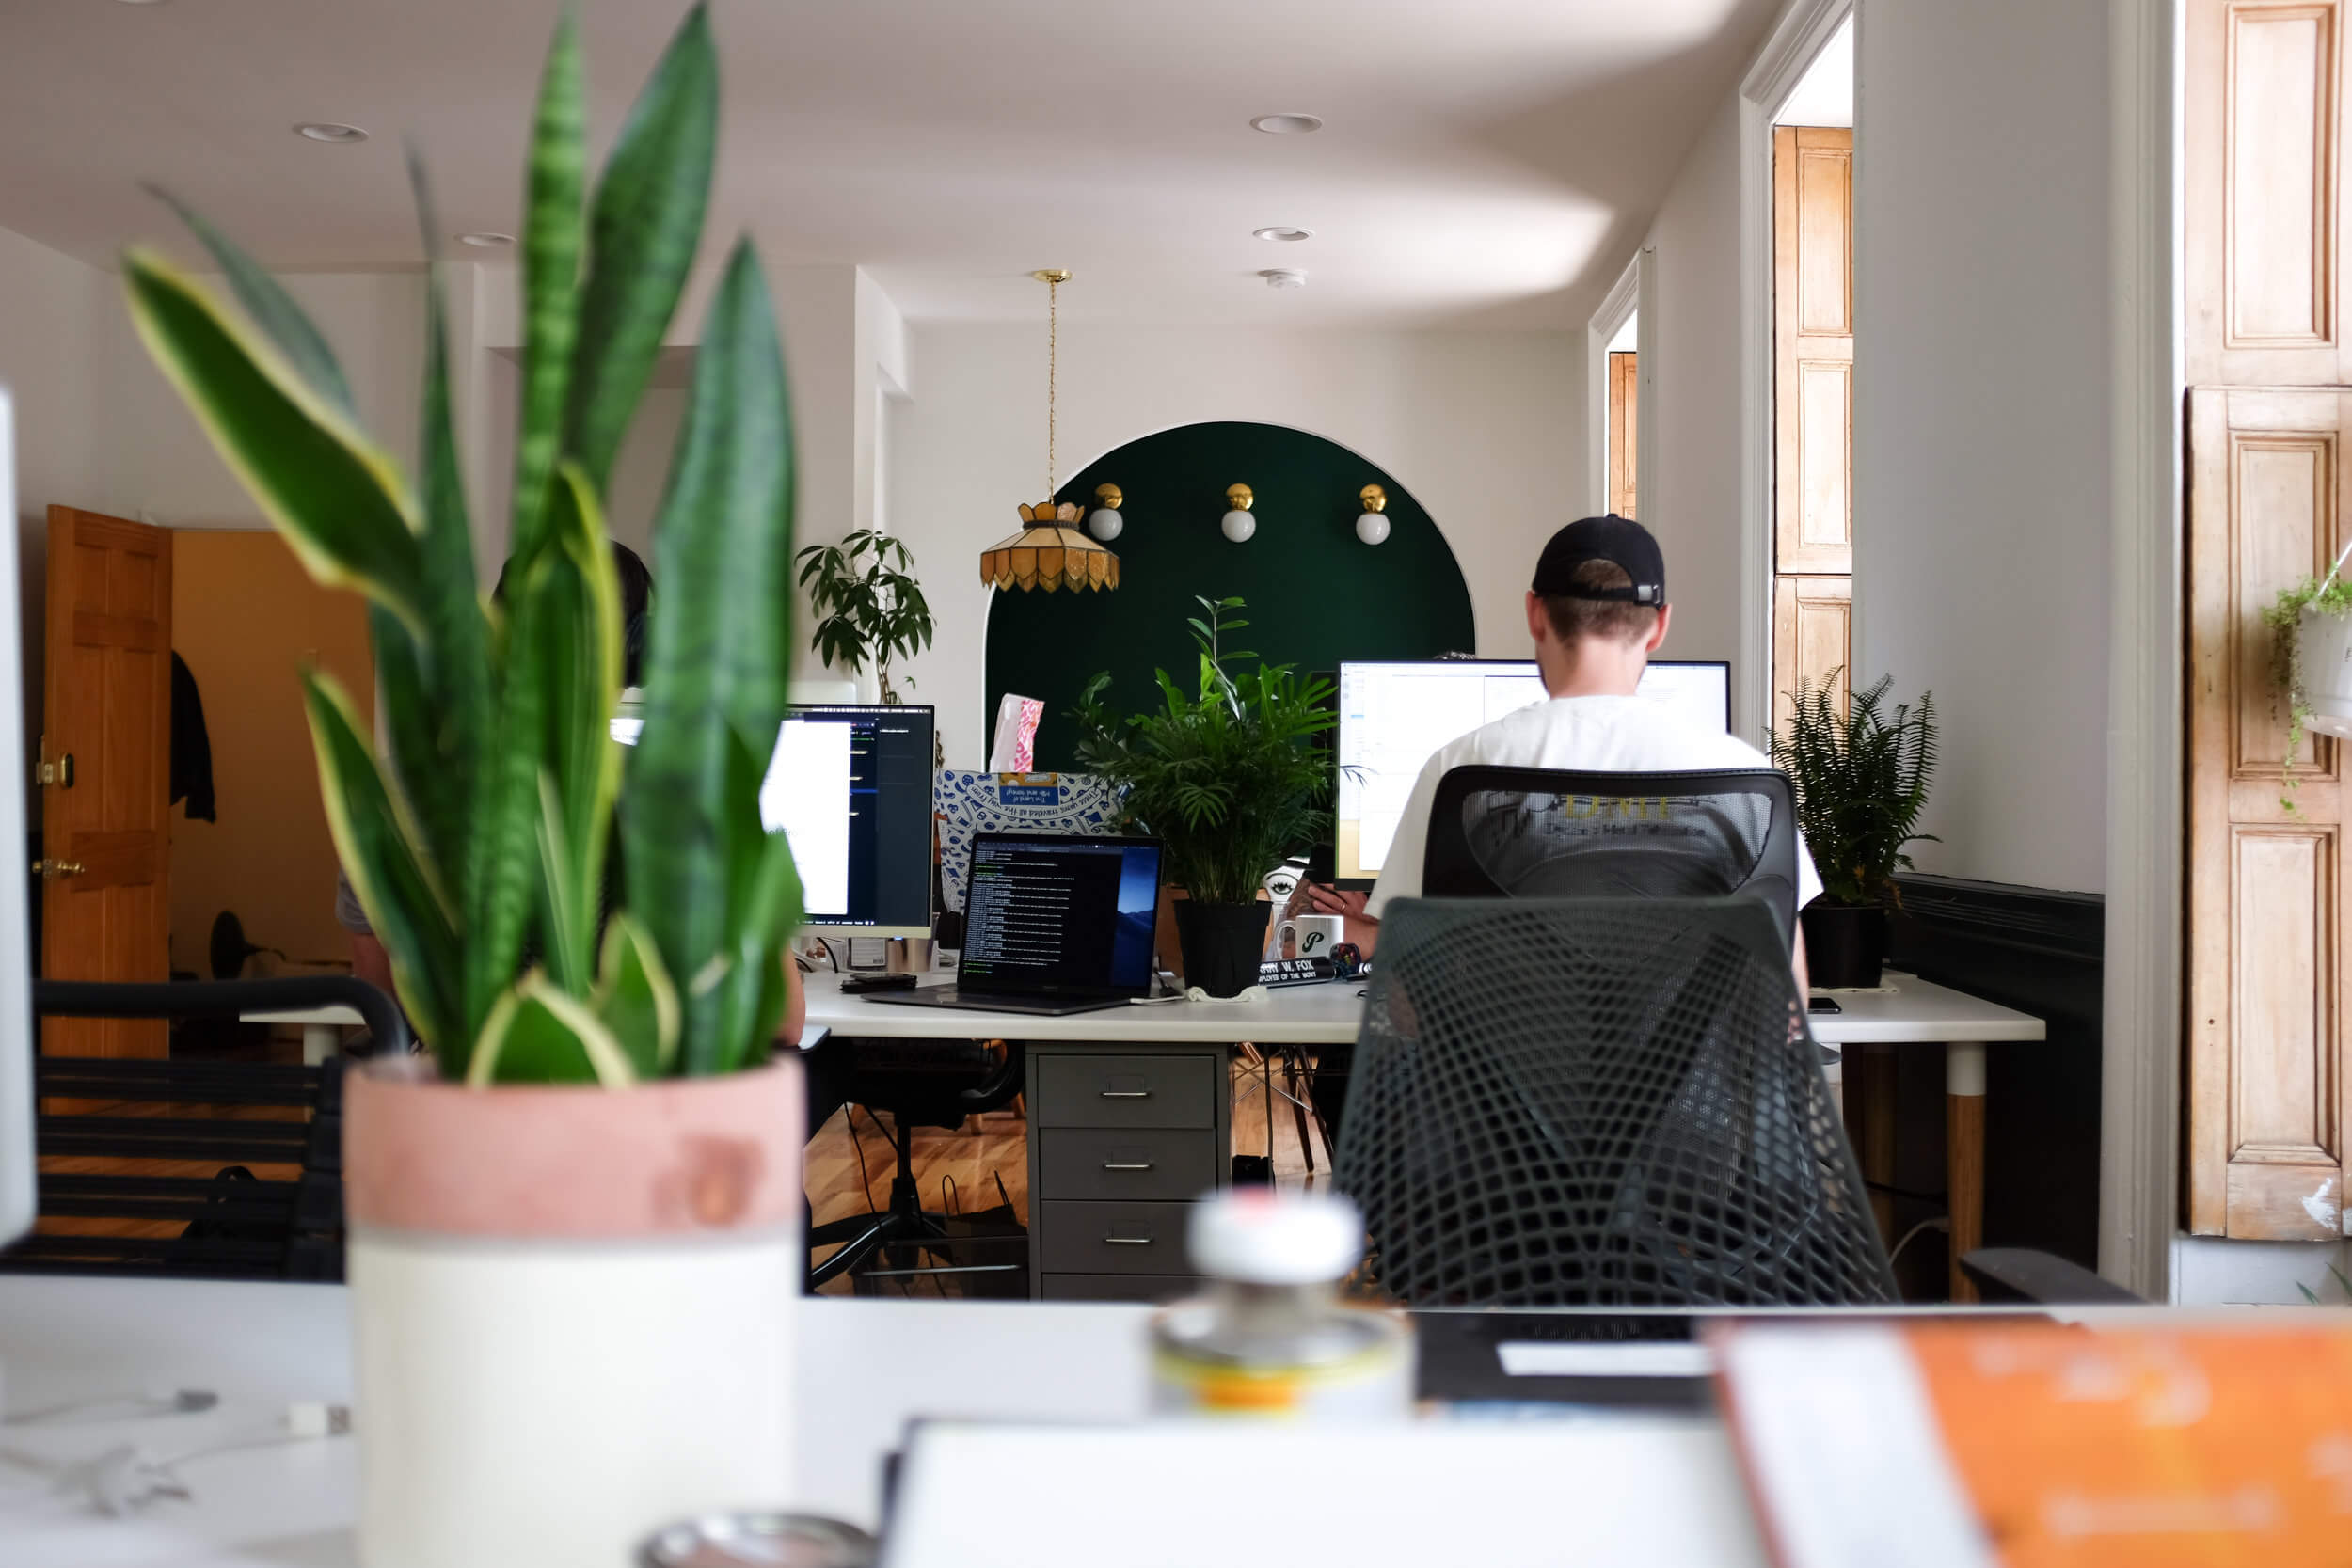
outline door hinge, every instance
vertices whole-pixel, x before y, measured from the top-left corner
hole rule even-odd
[[[44,736],[40,760],[36,769],[35,780],[37,786],[68,789],[72,787],[74,780],[74,759],[72,753],[67,753],[55,762],[47,760]]]

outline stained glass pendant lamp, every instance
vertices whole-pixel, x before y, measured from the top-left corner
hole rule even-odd
[[[1056,478],[1056,404],[1057,371],[1057,288],[1071,277],[1066,269],[1042,269],[1031,275],[1049,286],[1048,474],[1045,501],[1017,507],[1025,528],[983,551],[980,572],[982,582],[997,590],[1116,590],[1120,579],[1119,557],[1078,527],[1083,510],[1073,503],[1056,503],[1053,499]]]

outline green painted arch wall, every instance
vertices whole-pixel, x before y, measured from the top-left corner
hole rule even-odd
[[[1423,507],[1378,465],[1327,438],[1277,424],[1217,420],[1175,427],[1122,445],[1090,464],[1061,486],[1056,499],[1089,507],[1097,484],[1114,483],[1124,492],[1124,530],[1112,546],[1121,559],[1122,585],[1116,593],[1001,593],[993,595],[985,641],[983,734],[992,734],[997,702],[1009,691],[1042,700],[1037,766],[1053,770],[1073,766],[1070,709],[1096,672],[1110,672],[1112,708],[1133,713],[1156,700],[1155,668],[1189,684],[1197,666],[1185,617],[1198,613],[1195,597],[1241,596],[1248,604],[1244,646],[1304,670],[1331,670],[1343,659],[1421,658],[1476,646],[1470,591],[1451,549]],[[1373,482],[1388,490],[1391,535],[1375,548],[1356,538],[1359,490]],[[1219,531],[1228,484],[1250,484],[1259,526],[1251,541],[1233,545]]]

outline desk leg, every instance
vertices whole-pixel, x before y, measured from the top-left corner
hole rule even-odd
[[[1982,1043],[1953,1042],[1947,1045],[1947,1180],[1950,1219],[1949,1290],[1953,1303],[1973,1303],[1979,1299],[1976,1286],[1963,1275],[1959,1259],[1982,1244],[1986,1071],[1986,1050]]]
[[[1893,1245],[1894,1200],[1889,1190],[1895,1177],[1896,1091],[1895,1062],[1892,1048],[1883,1045],[1847,1045],[1842,1053],[1843,1110],[1862,1177],[1869,1186],[1868,1200],[1884,1245]]]
[[[303,1062],[306,1067],[320,1066],[334,1058],[340,1048],[339,1029],[336,1025],[311,1023],[303,1025]]]

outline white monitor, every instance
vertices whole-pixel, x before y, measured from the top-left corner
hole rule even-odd
[[[909,705],[796,704],[783,725],[759,793],[762,819],[769,831],[787,831],[803,888],[804,930],[819,935],[850,937],[928,937],[931,929],[934,712],[930,707]],[[628,708],[612,721],[612,735],[624,744],[635,744],[643,724]]]
[[[30,999],[32,962],[28,941],[29,911],[26,879],[11,878],[0,885],[0,1245],[28,1231],[35,1214],[34,1029]],[[21,644],[18,523],[13,460],[12,404],[8,389],[0,387],[0,514],[9,531],[0,546],[0,703],[19,710],[0,723],[0,843],[22,850],[27,843]]]
[[[1339,681],[1338,773],[1333,871],[1340,883],[1363,885],[1377,878],[1413,784],[1429,758],[1452,741],[1508,713],[1547,699],[1534,661],[1439,660],[1436,661],[1342,663]],[[1674,707],[1695,724],[1729,732],[1729,665],[1722,661],[1651,661],[1636,694]]]

